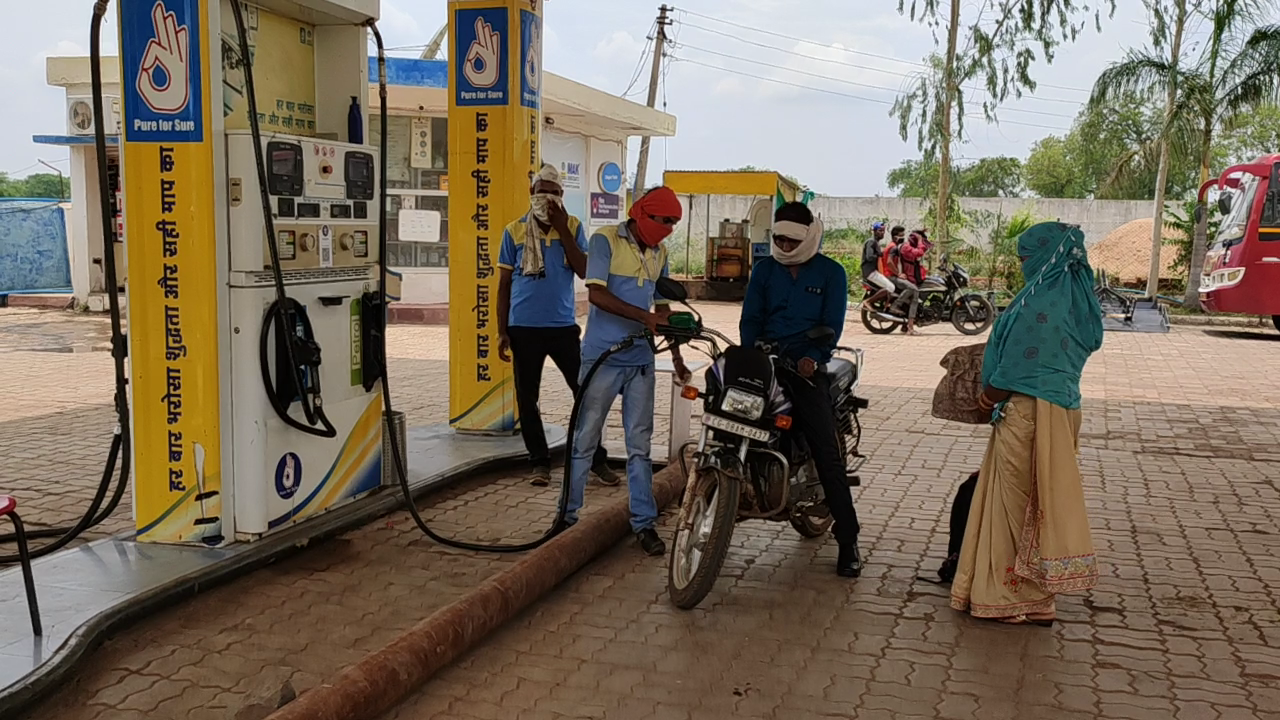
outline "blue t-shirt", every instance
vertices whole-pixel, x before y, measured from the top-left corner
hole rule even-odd
[[[782,354],[795,360],[808,356],[820,364],[829,361],[842,333],[847,307],[848,286],[846,272],[839,263],[823,255],[817,255],[799,268],[798,274],[793,278],[789,269],[771,257],[757,261],[752,272],[746,293],[740,325],[740,338],[743,346],[750,347],[760,338],[780,342]],[[823,347],[816,347],[804,334],[818,325],[829,327],[835,331],[835,337]]]
[[[543,243],[544,276],[526,276],[520,270],[527,240],[526,229],[530,219],[528,214],[505,228],[500,249],[498,267],[512,271],[511,293],[508,325],[519,327],[565,327],[575,325],[574,272],[568,261],[559,233],[553,229],[546,233],[534,225]],[[581,223],[576,217],[570,216],[568,225],[580,250],[585,253],[587,249],[586,237]]]
[[[588,248],[586,284],[603,286],[622,301],[648,311],[656,304],[669,304],[664,298],[655,298],[656,280],[668,274],[667,251],[664,245],[643,249],[628,235],[626,223],[601,229],[592,236]],[[586,368],[613,345],[632,334],[643,332],[646,327],[641,323],[609,313],[593,305],[589,311],[587,327],[582,342],[582,356]],[[646,341],[638,340],[631,348],[615,354],[605,361],[606,365],[635,367],[652,364],[654,360],[653,352]]]

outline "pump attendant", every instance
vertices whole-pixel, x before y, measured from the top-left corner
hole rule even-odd
[[[742,346],[753,347],[758,339],[769,339],[779,344],[781,356],[794,362],[794,371],[779,373],[779,380],[787,387],[792,401],[794,426],[806,439],[834,522],[833,531],[838,544],[837,575],[857,578],[863,569],[858,546],[860,528],[848,483],[846,463],[840,449],[835,412],[831,401],[831,380],[825,369],[844,329],[848,292],[847,277],[842,265],[819,252],[824,227],[803,203],[789,202],[776,210],[771,255],[755,265],[747,287],[740,324]],[[829,340],[816,345],[806,334],[815,327],[828,327],[836,334]]]
[[[670,312],[667,301],[656,296],[656,280],[668,275],[667,250],[662,244],[682,217],[682,209],[675,193],[664,185],[650,190],[632,205],[627,222],[603,229],[591,237],[587,259],[586,281],[591,305],[582,350],[582,378],[608,349],[632,335],[647,330],[653,334]],[[621,393],[632,528],[643,551],[652,556],[664,555],[666,547],[655,529],[659,514],[652,488],[653,475],[650,457],[655,395],[654,354],[648,343],[639,339],[629,348],[606,357],[583,389],[571,461],[571,482],[566,523],[575,523],[583,503],[589,462],[599,446],[604,423],[615,398]],[[683,382],[690,376],[677,348],[671,353],[677,377]]]
[[[584,277],[587,267],[586,240],[581,221],[567,213],[562,203],[563,191],[558,169],[545,164],[533,180],[529,213],[505,228],[500,248],[498,305],[499,357],[512,364],[522,436],[532,467],[531,484],[545,487],[550,481],[550,454],[539,410],[540,388],[545,361],[549,357],[559,369],[572,393],[577,394],[580,360],[580,329],[575,320],[574,277]],[[616,485],[620,478],[607,466],[605,449],[601,445],[594,455],[592,471],[606,484]]]

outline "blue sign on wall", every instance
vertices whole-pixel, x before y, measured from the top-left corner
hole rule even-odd
[[[455,14],[455,31],[453,55],[455,62],[454,85],[457,106],[489,106],[506,105],[510,102],[509,51],[510,44],[508,15],[505,8],[458,9]]]
[[[527,108],[536,110],[540,109],[542,70],[542,24],[540,16],[526,10],[520,10],[521,26],[521,105]]]
[[[621,190],[623,179],[622,170],[616,163],[610,162],[606,162],[600,166],[598,179],[601,190],[606,193],[611,194],[616,194]]]
[[[121,55],[120,80],[124,99],[125,140],[132,142],[165,143],[194,143],[204,141],[204,126],[200,37],[200,0],[157,0],[153,5],[144,1],[121,3]]]

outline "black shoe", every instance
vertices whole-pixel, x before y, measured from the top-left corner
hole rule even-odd
[[[840,547],[838,557],[836,570],[838,575],[842,577],[853,578],[859,578],[862,570],[862,562],[859,550],[856,544],[846,546]]]
[[[530,486],[539,487],[549,487],[551,475],[549,466],[535,466],[529,477]]]
[[[666,545],[658,535],[655,530],[651,528],[647,528],[636,533],[639,544],[642,549],[647,555],[654,556],[661,556],[665,554],[666,550]]]

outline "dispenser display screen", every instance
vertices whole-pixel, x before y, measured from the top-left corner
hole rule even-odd
[[[372,154],[356,151],[346,152],[345,160],[346,198],[356,200],[371,200],[374,196],[374,166]]]
[[[268,190],[271,195],[276,196],[301,197],[303,193],[303,161],[302,146],[298,144],[278,141],[267,142],[267,160],[270,171],[268,175]]]

